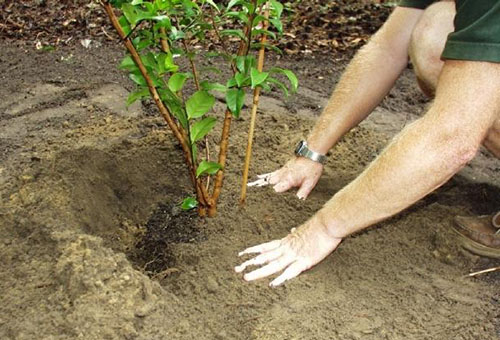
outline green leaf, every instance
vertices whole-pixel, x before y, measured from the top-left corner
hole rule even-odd
[[[172,26],[171,21],[169,17],[165,15],[160,15],[162,16],[154,16],[152,19],[156,21],[157,21],[158,28],[159,27],[163,27],[167,29],[168,30],[172,28]]]
[[[258,29],[254,29],[253,31],[252,29],[252,37],[256,36],[260,34],[261,35],[266,35],[273,39],[275,39],[277,38],[275,33],[267,30]]]
[[[235,78],[236,77],[233,77],[231,78],[227,81],[226,86],[227,88],[231,88],[237,85]]]
[[[198,155],[197,145],[192,143],[191,146],[192,157],[195,161],[196,159],[197,161]]]
[[[132,41],[138,52],[139,52],[150,46],[152,42],[152,39],[147,38],[145,39],[141,39],[141,37],[137,36],[139,37],[135,37]]]
[[[238,118],[240,114],[242,108],[244,104],[245,95],[245,91],[242,89],[234,88],[230,88],[226,93],[226,104],[229,109],[236,118]]]
[[[138,15],[135,7],[131,4],[123,4],[122,6],[122,10],[125,17],[132,27],[135,26],[138,21]]]
[[[206,91],[201,90],[194,93],[186,102],[186,108],[188,120],[189,119],[197,118],[202,116],[209,111],[210,111],[215,103],[215,98]]]
[[[276,18],[270,18],[269,21],[277,30],[281,35],[283,31],[283,26],[281,20]]]
[[[131,5],[135,6],[136,5],[141,4],[145,1],[141,0],[133,0],[131,3]]]
[[[170,111],[177,119],[185,130],[188,126],[188,122],[186,114],[183,108],[182,102],[180,100],[169,88],[164,87],[158,89],[162,100],[166,105]]]
[[[276,13],[276,17],[279,18],[280,18],[283,11],[284,5],[279,2],[275,0],[270,0],[270,2],[272,6]]]
[[[124,32],[125,36],[127,36],[131,33],[132,29],[126,17],[122,15],[119,19],[119,23],[121,27]]]
[[[278,68],[273,68],[269,71],[272,73],[280,73],[285,75],[288,79],[289,80],[292,87],[292,90],[295,92],[297,90],[298,86],[298,80],[294,73],[291,71],[286,69]]]
[[[175,73],[169,78],[168,82],[168,86],[171,91],[175,93],[179,91],[183,88],[185,82],[189,75],[185,73]]]
[[[252,43],[251,46],[252,49],[259,49],[262,47],[264,47],[266,49],[271,50],[279,54],[282,54],[282,51],[278,48],[277,47],[267,43]]]
[[[274,78],[270,77],[268,77],[266,81],[268,84],[272,84],[276,85],[282,90],[286,97],[290,96],[289,95],[288,88],[280,81]]]
[[[143,55],[141,56],[141,60],[145,67],[150,70],[156,70],[158,73],[158,65],[155,57],[153,53],[150,52],[145,55]]]
[[[122,4],[127,2],[127,0],[111,0],[109,1],[113,7],[117,8],[121,8]]]
[[[243,22],[245,24],[247,24],[249,20],[248,15],[247,15],[243,12],[239,11],[241,12],[229,12],[224,15],[224,16],[236,18]]]
[[[246,57],[244,56],[237,56],[235,59],[235,64],[237,68],[241,73],[245,73],[245,61]]]
[[[255,17],[253,21],[252,26],[255,27],[261,22],[266,21],[269,19],[262,15],[258,15],[256,16]]]
[[[188,197],[184,199],[181,205],[181,208],[186,211],[191,210],[197,207],[198,205],[198,201],[193,197]]]
[[[120,69],[124,69],[130,71],[134,71],[138,69],[138,68],[130,55],[127,55],[122,61],[119,66]]]
[[[267,72],[258,72],[260,71],[255,68],[252,68],[251,71],[251,85],[252,89],[261,84],[266,80],[269,75],[269,73]]]
[[[173,73],[178,71],[179,66],[175,64],[173,58],[173,54],[171,53],[160,53],[157,57],[158,64],[160,65],[161,69],[160,75],[166,72],[171,72]]]
[[[195,143],[196,141],[200,140],[213,128],[216,123],[216,118],[211,117],[207,117],[202,120],[197,122],[191,127],[190,132],[190,137],[191,143]]]
[[[236,5],[237,5],[243,2],[242,0],[231,0],[228,5],[227,4],[226,10],[229,10],[230,9]]]
[[[247,74],[249,73],[251,68],[256,66],[257,62],[256,58],[252,55],[248,55],[245,60],[245,73]]]
[[[216,162],[202,161],[198,166],[196,172],[196,177],[198,177],[204,174],[214,175],[215,174],[223,167],[218,163]]]
[[[134,103],[136,101],[145,97],[149,97],[150,93],[148,88],[144,88],[130,93],[127,99],[126,104],[127,107]]]
[[[129,73],[129,78],[136,83],[136,84],[144,87],[147,86],[147,83],[145,79],[140,72]]]
[[[218,7],[213,0],[205,0],[205,2],[212,6],[214,8],[215,8],[217,12],[221,12],[220,11]]]
[[[155,5],[158,10],[163,10],[167,9],[170,5],[171,1],[169,0],[155,0]]]
[[[242,30],[232,29],[228,29],[224,30],[221,30],[220,33],[221,37],[229,35],[230,36],[235,36],[240,38],[241,40],[246,41],[246,37],[244,34]]]
[[[200,83],[201,88],[206,91],[214,90],[217,91],[224,93],[227,91],[227,87],[219,83],[215,82],[212,82],[214,83],[205,80]]]
[[[172,26],[171,31],[170,29],[171,33],[170,38],[174,41],[182,39],[185,37],[185,32],[182,31],[177,29],[175,26]]]
[[[236,73],[234,77],[236,81],[237,86],[240,87],[244,84],[246,77],[245,75],[239,72],[237,73]]]

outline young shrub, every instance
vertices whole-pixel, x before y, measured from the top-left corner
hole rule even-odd
[[[262,37],[276,38],[277,34],[282,34],[281,14],[284,6],[278,1],[250,0],[252,1],[236,0],[220,3],[210,0],[100,0],[128,53],[119,66],[129,72],[130,79],[137,85],[137,90],[130,94],[127,101],[128,105],[139,99],[152,98],[173,134],[181,146],[196,198],[187,198],[181,206],[186,209],[197,207],[200,216],[214,216],[222,186],[232,118],[239,117],[245,102],[246,88],[271,90],[273,86],[282,89],[286,95],[290,86],[294,92],[297,87],[297,79],[291,71],[278,68],[262,71],[264,49],[278,50]],[[226,108],[224,113],[217,161],[211,161],[207,136],[218,121],[214,108],[216,91],[224,94]],[[232,75],[222,83],[213,81],[198,65],[199,56],[224,58]],[[186,58],[189,69],[181,69],[176,62],[176,58]],[[283,74],[291,81],[288,87],[272,75]],[[218,51],[208,50],[206,42],[215,40]],[[258,66],[255,56],[251,52],[256,49],[262,51]],[[193,91],[186,90],[188,82],[192,82]],[[201,44],[204,49],[194,48]],[[211,182],[210,177],[215,175],[215,180]],[[237,47],[230,45],[235,40]]]

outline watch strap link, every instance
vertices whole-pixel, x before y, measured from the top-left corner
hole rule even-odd
[[[327,159],[326,156],[311,150],[308,147],[306,142],[307,141],[301,140],[297,146],[295,153],[298,156],[304,157],[320,163],[325,164]]]

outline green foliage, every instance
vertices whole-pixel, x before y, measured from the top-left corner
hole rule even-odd
[[[196,172],[196,176],[198,177],[204,174],[214,175],[218,170],[222,169],[221,165],[215,162],[205,161],[204,159],[199,165]]]
[[[187,116],[189,120],[201,117],[209,111],[210,111],[215,103],[215,98],[206,91],[201,90],[194,93],[186,102],[186,108]]]
[[[191,210],[197,207],[198,205],[196,198],[192,197],[188,197],[184,199],[181,205],[181,208],[186,211]]]
[[[137,86],[136,91],[131,92],[127,99],[127,105],[151,96],[148,85],[155,87],[163,103],[168,109],[182,129],[196,169],[196,176],[211,175],[222,169],[220,164],[198,158],[198,143],[211,132],[222,116],[210,114],[215,104],[214,92],[224,93],[225,106],[237,119],[242,112],[247,91],[260,87],[262,91],[270,91],[274,88],[278,88],[288,95],[289,91],[296,91],[298,84],[296,76],[289,70],[277,68],[261,71],[257,70],[255,52],[262,47],[281,53],[272,43],[283,33],[282,14],[285,9],[283,4],[276,0],[235,0],[225,1],[203,0],[109,0],[110,4],[120,12],[119,23],[125,35],[132,43],[137,51],[151,81],[150,85],[130,55],[125,56],[119,67],[129,73],[129,77]],[[227,62],[228,71],[235,67],[236,72],[227,78],[223,79],[225,73],[215,67],[192,68],[191,64],[198,65],[200,57],[207,58],[217,58]],[[223,40],[213,45],[218,49],[208,51],[206,40],[207,36]],[[190,209],[196,207],[194,198],[188,198],[182,204],[183,208]],[[229,51],[245,50],[249,47],[248,53],[236,54]],[[269,41],[263,45],[259,39],[265,35]],[[266,5],[269,10],[269,19],[265,17]],[[177,59],[186,59],[185,63],[180,63]],[[237,46],[227,46],[236,41]],[[270,25],[262,25],[267,19]]]

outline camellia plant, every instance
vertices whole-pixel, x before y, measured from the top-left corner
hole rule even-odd
[[[276,0],[239,0],[223,1],[201,0],[197,1],[185,0],[100,0],[128,53],[119,66],[129,72],[130,79],[137,85],[137,89],[128,96],[127,104],[149,97],[153,99],[164,119],[182,148],[188,171],[196,193],[196,198],[186,198],[182,204],[185,209],[198,207],[199,216],[214,216],[223,181],[231,122],[233,118],[239,117],[245,102],[246,90],[252,88],[254,97],[252,113],[255,117],[260,90],[269,91],[274,87],[280,88],[287,95],[290,88],[294,92],[298,85],[296,76],[289,70],[278,68],[263,70],[265,49],[280,50],[268,43],[268,39],[274,39],[283,32],[281,18],[284,6]],[[217,116],[214,109],[216,91],[224,94],[226,108],[224,115],[217,161],[211,160],[207,135],[217,123]],[[222,73],[217,68],[199,68],[200,57],[207,58],[224,58],[231,73],[226,81],[218,82],[212,80],[213,72]],[[186,58],[186,70],[181,69],[177,61]],[[281,81],[283,77],[289,81],[288,87]],[[208,51],[208,41],[215,42]],[[254,55],[253,50],[259,50],[258,58]],[[252,133],[255,119],[252,119]],[[192,82],[192,86],[187,86],[188,82]],[[249,138],[249,150],[252,144]],[[246,177],[249,171],[246,165]],[[211,184],[210,177],[215,176]]]

